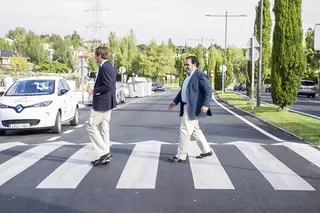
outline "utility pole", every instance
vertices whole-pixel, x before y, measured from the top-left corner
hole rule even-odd
[[[204,45],[205,40],[207,42],[211,42],[216,40],[214,39],[204,39],[202,36],[201,39],[187,39],[190,40],[201,41],[201,45],[203,49]],[[204,58],[204,53],[202,50],[202,58]]]
[[[261,79],[262,71],[262,55],[263,45],[262,47],[263,42],[262,38],[263,34],[262,35],[263,27],[263,8],[264,0],[260,0],[260,52],[258,72],[258,76],[257,91],[257,106],[260,106],[261,101],[260,96]]]
[[[101,43],[100,36],[99,38],[100,29],[102,28],[106,28],[107,26],[100,21],[101,13],[101,12],[105,11],[109,11],[109,9],[105,7],[101,4],[101,0],[95,0],[95,1],[94,5],[84,11],[88,12],[90,12],[89,11],[93,13],[93,21],[89,26],[88,24],[87,28],[92,28],[92,41],[91,41],[93,49],[97,48]]]
[[[224,64],[226,68],[227,66],[227,36],[228,22],[228,18],[231,17],[247,17],[247,15],[243,14],[239,15],[235,14],[230,15],[226,10],[225,15],[222,15],[208,14],[204,16],[209,17],[224,17],[225,19],[225,42],[224,59]],[[222,91],[224,94],[225,90],[225,73],[226,72],[222,71]]]
[[[201,43],[202,47],[205,41],[210,42],[211,40],[211,42],[216,40],[214,39],[204,39],[202,36],[201,39],[187,39],[190,40],[201,41]]]

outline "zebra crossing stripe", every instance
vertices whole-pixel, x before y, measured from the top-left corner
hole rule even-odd
[[[283,143],[279,143],[279,145],[282,145],[287,147],[293,151],[307,160],[315,165],[320,168],[320,152],[316,149],[307,144],[291,143],[285,142]]]
[[[127,162],[118,182],[116,188],[121,189],[155,189],[157,173],[158,169],[159,159],[161,147],[161,143],[139,143],[141,144],[136,144]]]
[[[271,154],[269,152],[259,145],[254,145],[236,144],[237,147],[247,158],[262,174],[269,182],[275,190],[287,190],[308,191],[315,191],[315,189],[307,182]]]
[[[196,143],[192,143],[192,145],[190,145],[189,158],[192,173],[194,182],[195,189],[235,189],[231,181],[213,150],[213,155],[202,159],[198,159],[195,157],[201,153]]]
[[[37,162],[48,154],[60,147],[62,146],[60,145],[61,146],[54,145],[56,146],[44,145],[39,145],[24,152],[16,156],[5,162],[0,165],[0,186],[2,185],[11,179],[31,166]]]
[[[14,147],[17,146],[22,145],[26,145],[26,144],[18,142],[12,142],[8,143],[0,144],[0,152]]]
[[[61,189],[75,189],[82,180],[87,174],[91,170],[92,166],[90,163],[93,160],[97,158],[96,154],[91,144],[85,146],[72,155],[69,159],[65,162],[53,172],[36,187],[39,189],[46,189],[50,188]]]

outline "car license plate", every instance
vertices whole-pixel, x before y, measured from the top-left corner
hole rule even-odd
[[[10,124],[9,127],[12,128],[29,128],[30,126],[30,124],[29,123],[26,123],[22,124]]]

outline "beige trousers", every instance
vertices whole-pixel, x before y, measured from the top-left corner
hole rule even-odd
[[[91,108],[91,113],[88,124],[87,129],[91,141],[99,157],[106,154],[110,153],[110,136],[109,132],[110,126],[110,122],[111,114],[112,110],[106,111],[105,112],[95,111]]]
[[[212,150],[205,137],[201,129],[200,128],[198,119],[192,120],[189,119],[187,112],[187,107],[185,104],[184,108],[184,112],[183,116],[181,120],[180,131],[179,143],[176,157],[180,159],[185,160],[187,156],[189,147],[189,145],[191,142],[191,137],[195,138],[196,142],[202,153],[207,153],[211,151]]]

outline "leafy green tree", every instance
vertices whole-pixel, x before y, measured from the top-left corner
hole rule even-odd
[[[4,38],[0,38],[0,50],[5,51],[13,52],[13,48],[12,47]]]
[[[302,20],[301,16],[302,10],[302,0],[275,0],[274,4],[275,24],[273,38],[272,61],[272,69],[271,73],[272,79],[272,87],[271,94],[274,104],[278,105],[281,109],[295,102],[300,84],[301,77],[306,67],[306,59],[303,48],[303,39]]]
[[[303,79],[317,80],[318,75],[317,74],[317,70],[319,69],[320,65],[320,52],[314,50],[314,29],[313,31],[310,27],[306,32],[305,41],[305,52],[307,59],[307,67],[303,75]]]
[[[271,71],[271,46],[270,42],[271,40],[272,22],[270,4],[270,0],[264,0],[263,9],[263,20],[262,37],[263,35],[262,42],[262,61],[261,80],[262,84],[263,84],[266,78],[270,77]],[[254,29],[254,34],[256,38],[260,38],[260,23],[261,5],[261,1],[259,1],[258,5],[256,8],[256,15]],[[256,64],[257,69],[254,70],[258,70],[258,63],[257,61]]]
[[[39,71],[45,73],[68,73],[69,69],[66,65],[57,61],[46,61],[39,64]]]
[[[13,40],[14,40],[18,38],[20,38],[24,39],[28,34],[27,30],[25,28],[19,27],[17,27],[13,30],[8,30],[10,31],[6,34],[6,38],[7,37]]]
[[[11,58],[10,67],[16,78],[18,78],[19,73],[23,73],[30,70],[30,66],[27,60],[24,58],[18,55],[16,55]]]

